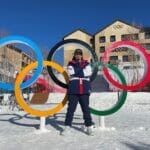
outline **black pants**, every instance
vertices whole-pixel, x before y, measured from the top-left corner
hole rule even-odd
[[[89,105],[89,95],[85,94],[86,95],[80,95],[76,94],[78,95],[69,95],[69,100],[67,112],[65,121],[65,125],[70,126],[72,125],[72,121],[73,119],[74,113],[76,109],[78,102],[80,103],[83,114],[83,117],[85,122],[85,126],[91,126],[92,124],[92,119],[90,114]]]

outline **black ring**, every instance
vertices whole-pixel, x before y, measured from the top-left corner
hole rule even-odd
[[[54,53],[57,49],[63,45],[71,43],[79,44],[83,46],[90,51],[92,55],[95,62],[99,61],[97,60],[97,56],[95,52],[92,48],[91,46],[84,42],[80,40],[74,39],[66,39],[68,40],[64,40],[57,43],[50,51],[47,58],[47,61],[52,61],[52,57]],[[47,65],[47,69],[49,74],[55,83],[64,88],[68,88],[68,86],[69,85],[65,84],[59,80],[57,78],[54,74],[52,70],[52,67],[48,66]],[[96,78],[98,70],[98,66],[96,65],[93,70],[93,72],[90,78],[91,83],[95,78]]]

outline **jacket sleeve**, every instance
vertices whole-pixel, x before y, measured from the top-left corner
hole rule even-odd
[[[71,76],[75,74],[75,72],[73,66],[69,65],[67,67],[67,72],[69,76]]]
[[[83,69],[84,77],[90,77],[92,74],[92,70],[90,64],[89,64]]]

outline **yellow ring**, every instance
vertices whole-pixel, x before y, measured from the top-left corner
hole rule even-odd
[[[22,96],[22,93],[20,87],[22,81],[24,77],[27,72],[36,67],[37,67],[38,63],[39,62],[35,62],[33,63],[32,63],[27,66],[22,70],[21,71],[18,75],[15,82],[15,93],[16,99],[18,103],[24,110],[25,111],[31,114],[31,115],[40,116],[48,116],[56,113],[63,108],[67,101],[68,100],[67,93],[66,94],[64,98],[61,103],[60,103],[55,107],[49,110],[41,111],[42,110],[37,110],[32,108],[28,105],[25,102]],[[66,83],[68,83],[69,79],[67,74],[65,70],[59,65],[56,63],[48,61],[43,61],[43,65],[46,66],[50,66],[52,67],[61,73],[62,73],[65,79]]]

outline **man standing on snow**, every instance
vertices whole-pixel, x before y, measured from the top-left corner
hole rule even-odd
[[[87,134],[90,135],[92,134],[92,120],[89,108],[89,98],[91,90],[90,81],[90,77],[92,73],[91,67],[88,61],[83,59],[83,53],[81,49],[77,49],[74,51],[74,55],[72,59],[68,64],[67,70],[70,78],[68,90],[68,96],[69,100],[67,112],[65,122],[65,128],[62,134],[65,134],[65,132],[68,132],[71,128],[73,118],[78,102],[80,103],[81,107],[83,113],[84,123],[87,128]]]

